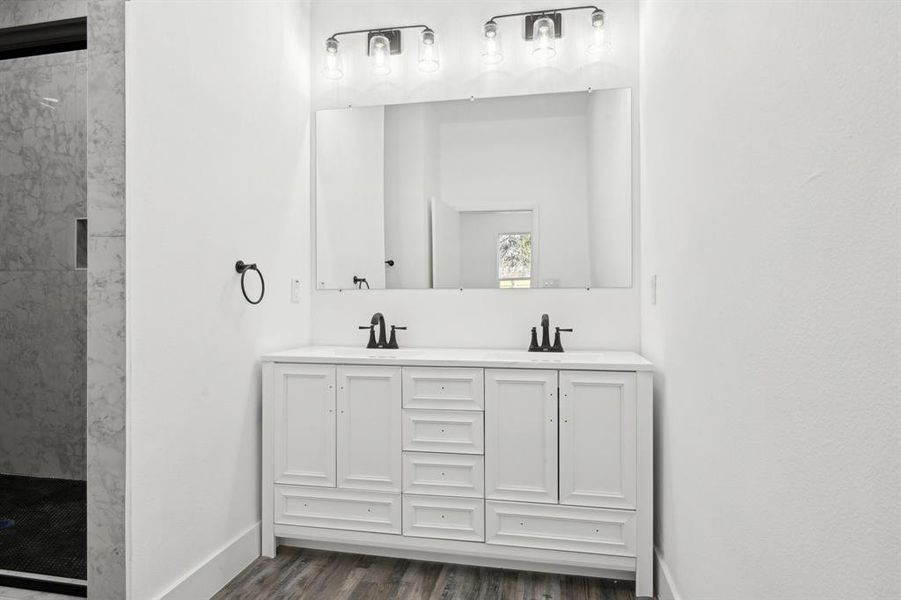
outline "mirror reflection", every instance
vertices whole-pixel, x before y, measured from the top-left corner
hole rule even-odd
[[[631,93],[629,88],[597,91],[366,107],[318,111],[316,122],[316,162],[317,281],[319,289],[527,288],[630,287],[632,266],[632,196]]]

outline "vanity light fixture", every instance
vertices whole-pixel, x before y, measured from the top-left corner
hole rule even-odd
[[[606,23],[606,13],[602,10],[598,9],[592,13],[591,18],[592,30],[590,43],[587,52],[592,55],[599,55],[610,49],[611,45],[610,35]]]
[[[546,60],[553,58],[556,54],[555,41],[555,24],[553,18],[546,16],[542,16],[534,20],[532,37],[533,45],[532,53],[537,59]]]
[[[502,55],[500,34],[496,21],[490,20],[483,25],[482,38],[482,50],[481,52],[482,62],[487,65],[492,65],[500,63],[503,59],[503,53]]]
[[[337,80],[343,77],[343,56],[339,54],[339,43],[337,39],[329,38],[326,42],[326,52],[324,61],[323,72],[324,76],[329,79]]]
[[[342,78],[344,73],[343,63],[338,36],[367,33],[367,53],[370,58],[370,67],[373,74],[383,76],[391,73],[390,56],[402,53],[402,29],[421,29],[419,37],[419,69],[423,72],[436,72],[440,66],[437,35],[430,27],[420,24],[416,25],[397,26],[374,29],[366,29],[338,32],[327,38],[323,73],[326,78],[336,80]]]
[[[438,70],[439,66],[439,52],[437,42],[437,37],[434,31],[427,28],[421,32],[419,46],[419,70],[425,72],[434,72]]]
[[[501,63],[503,56],[497,20],[506,18],[523,17],[523,38],[532,42],[532,55],[543,61],[553,58],[556,54],[556,39],[563,36],[561,12],[581,10],[591,10],[591,41],[587,50],[590,55],[599,55],[611,46],[607,27],[605,11],[595,6],[587,5],[498,15],[486,21],[482,28],[481,57],[483,64],[490,65]]]

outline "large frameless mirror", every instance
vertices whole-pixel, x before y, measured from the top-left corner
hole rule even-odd
[[[632,113],[630,88],[595,91],[364,107],[318,111],[316,122],[316,196],[317,288],[322,289],[528,288],[573,288],[630,287],[632,282]]]

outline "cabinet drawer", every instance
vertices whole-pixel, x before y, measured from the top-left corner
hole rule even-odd
[[[457,411],[435,410],[405,409],[403,413],[403,450],[409,451],[440,452],[474,454],[483,454],[483,440],[484,434],[483,413],[472,411]]]
[[[635,512],[631,511],[585,508],[523,503],[486,501],[486,542],[492,544],[625,556],[635,556],[636,540],[636,527]]]
[[[484,472],[483,457],[478,455],[427,453],[405,452],[403,467],[403,493],[481,498],[484,494]]]
[[[400,494],[275,485],[275,522],[281,524],[397,534],[401,534],[401,507]]]
[[[480,499],[443,497],[437,496],[422,496],[403,494],[403,535],[408,536],[473,541],[484,541],[484,501]]]
[[[449,410],[484,410],[484,386],[482,369],[451,368],[403,368],[403,406],[407,408]]]

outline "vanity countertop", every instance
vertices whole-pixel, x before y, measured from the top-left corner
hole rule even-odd
[[[446,367],[535,368],[609,371],[648,371],[653,369],[653,364],[635,352],[627,351],[585,351],[577,350],[560,353],[531,353],[526,351],[506,349],[445,349],[433,348],[371,349],[351,347],[309,346],[268,354],[263,357],[264,361],[273,362],[363,365],[392,365]]]

